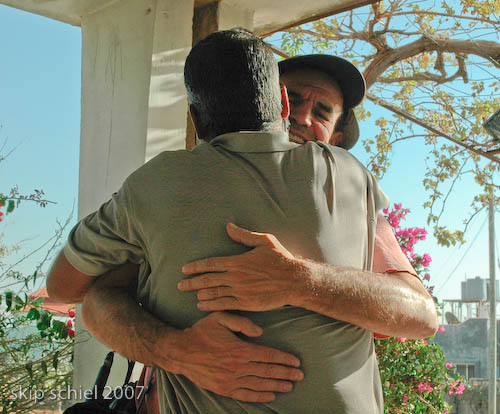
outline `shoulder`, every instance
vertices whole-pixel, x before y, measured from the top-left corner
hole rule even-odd
[[[343,148],[335,146],[322,142],[316,142],[316,146],[320,148],[324,152],[328,153],[332,158],[335,163],[344,168],[349,167],[357,169],[364,172],[366,174],[372,176],[371,172],[354,156],[349,152]]]
[[[166,177],[172,177],[180,174],[184,171],[189,170],[189,165],[193,162],[196,157],[195,153],[187,150],[178,150],[174,151],[164,151],[155,156],[133,172],[126,180],[127,185],[141,185],[145,182],[153,183],[162,180]]]

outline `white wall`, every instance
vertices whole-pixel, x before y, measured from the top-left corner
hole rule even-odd
[[[133,0],[123,0],[97,13],[82,18],[82,106],[80,162],[79,201],[78,209],[80,218],[94,210],[114,192],[131,172],[144,163],[146,142],[147,110],[153,39],[154,11],[147,6],[151,3]],[[99,368],[108,350],[87,334],[77,316],[77,339],[75,348],[73,388],[78,392],[91,388]],[[110,384],[122,384],[126,370],[124,361],[118,362],[115,358]]]

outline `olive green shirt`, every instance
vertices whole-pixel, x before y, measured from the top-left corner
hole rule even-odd
[[[282,132],[239,132],[220,136],[189,151],[163,152],[132,174],[115,195],[96,212],[83,219],[72,232],[64,251],[67,258],[75,268],[88,275],[99,275],[127,261],[141,264],[138,294],[144,306],[155,315],[176,328],[187,328],[205,316],[196,306],[196,294],[177,291],[177,284],[184,276],[180,269],[188,262],[212,256],[239,254],[249,249],[230,240],[225,230],[228,221],[255,231],[273,233],[291,253],[321,262],[370,270],[377,212],[389,202],[369,172],[345,150],[325,144],[310,143],[302,146],[289,142],[287,134]],[[383,412],[381,387],[373,344],[373,334],[363,329],[301,308],[288,306],[268,312],[239,312],[265,329],[261,337],[243,339],[292,353],[300,358],[306,379],[295,384],[292,392],[277,395],[276,401],[268,403],[242,403],[199,388],[183,376],[161,371],[158,376],[161,413],[229,413],[269,413],[292,414],[317,413],[362,414]]]

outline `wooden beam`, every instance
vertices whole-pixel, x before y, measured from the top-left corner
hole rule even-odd
[[[202,7],[208,5],[208,4],[216,2],[216,3],[220,1],[221,0],[195,0],[194,5],[195,8]]]
[[[356,4],[328,10],[321,13],[312,15],[308,17],[302,18],[288,23],[284,26],[270,30],[265,27],[254,31],[255,34],[260,36],[264,38],[269,36],[277,32],[281,31],[304,24],[314,21],[318,20],[363,6],[368,5],[378,2],[382,0],[359,0]]]
[[[210,34],[218,30],[219,26],[219,0],[214,1],[212,0],[196,0],[193,17],[193,31],[192,44],[193,46]],[[195,136],[195,129],[188,111],[187,116],[186,141],[186,149],[191,150],[196,145]]]
[[[206,4],[200,5],[199,7],[195,7],[194,11],[193,20],[193,40],[192,42],[193,46],[197,43],[202,39],[219,29],[219,20],[218,16],[219,8],[219,1],[213,1]]]

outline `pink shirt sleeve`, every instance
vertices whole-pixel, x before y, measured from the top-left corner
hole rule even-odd
[[[383,215],[379,214],[377,222],[374,249],[373,271],[379,273],[383,273],[406,272],[418,278],[417,274],[401,249],[393,232],[391,225]]]
[[[420,279],[405,255],[402,251],[393,232],[391,225],[383,215],[379,214],[377,222],[374,249],[373,271],[379,273],[383,273],[406,272]],[[390,336],[374,333],[374,339],[384,339]]]

